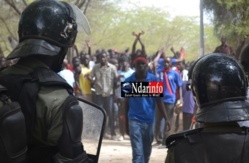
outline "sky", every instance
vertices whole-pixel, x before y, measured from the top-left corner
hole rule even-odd
[[[200,0],[129,0],[128,3],[132,3],[137,5],[152,6],[158,7],[164,9],[170,13],[170,15],[175,16],[198,16],[200,15],[200,11],[199,6]]]

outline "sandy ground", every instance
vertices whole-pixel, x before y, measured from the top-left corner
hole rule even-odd
[[[99,163],[132,163],[132,151],[130,143],[130,140],[128,139],[121,141],[110,140],[104,139],[102,143],[102,145],[99,159]],[[164,148],[159,149],[158,146],[153,146],[150,161],[150,163],[164,163],[167,154],[167,150],[168,149]],[[179,119],[180,117],[179,131],[183,130],[182,129],[182,117],[181,113]],[[173,122],[175,122],[176,115],[174,113]],[[171,130],[173,130],[173,132],[175,128],[172,126]]]
[[[131,163],[132,161],[132,152],[130,144],[130,140],[116,141],[112,140],[108,140],[104,139],[103,141],[99,159],[99,163]],[[164,163],[167,151],[167,149],[166,148],[160,149],[159,150],[157,146],[153,146],[150,162],[151,163]]]

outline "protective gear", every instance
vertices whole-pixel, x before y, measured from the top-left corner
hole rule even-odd
[[[79,156],[83,162],[87,162],[88,159],[86,153],[83,148],[81,141],[81,138],[82,130],[78,130],[80,129],[78,128],[83,129],[83,115],[81,107],[78,105],[78,101],[74,96],[70,96],[65,100],[63,108],[64,106],[63,120],[64,126],[62,135],[58,143],[58,147],[59,151],[60,154],[65,157],[70,158],[78,159]]]
[[[195,98],[196,102],[200,109],[197,114],[196,118],[198,122],[224,122],[244,120],[249,120],[249,103],[245,102],[247,89],[248,84],[246,76],[240,64],[236,60],[224,54],[213,53],[205,56],[199,59],[193,66],[189,73],[189,77],[192,81],[191,86],[192,91]]]
[[[73,46],[76,38],[79,27],[83,27],[87,34],[90,34],[90,28],[87,20],[82,12],[75,6],[66,2],[60,2],[56,0],[40,0],[32,3],[24,10],[21,16],[19,23],[19,27],[18,31],[19,37],[19,45],[12,51],[7,59],[20,58],[32,55],[43,55],[52,56],[59,55],[59,51],[64,48],[64,49]],[[32,38],[32,41],[28,40]]]
[[[81,160],[77,162],[88,162],[87,154],[86,154],[81,143],[82,124],[83,122],[82,117],[82,111],[75,96],[72,95],[73,91],[71,86],[68,85],[66,81],[59,76],[54,72],[49,69],[45,68],[38,68],[34,70],[34,71],[27,75],[13,75],[13,74],[1,76],[0,83],[4,85],[9,89],[9,93],[13,99],[17,100],[21,104],[22,108],[22,112],[24,113],[26,120],[27,133],[28,147],[29,147],[28,154],[28,158],[29,162],[44,163],[44,162],[48,163],[53,162],[53,158],[59,162],[62,156],[64,158],[69,158],[73,160]],[[36,100],[41,87],[61,87],[67,89],[68,93],[70,94],[61,107],[62,112],[63,110],[63,131],[57,146],[38,146],[34,143],[33,134],[36,121],[37,118],[36,113]],[[46,133],[43,133],[45,138],[46,140],[47,136]]]
[[[0,162],[7,163],[25,163],[27,150],[26,139],[25,120],[23,115],[19,104],[15,102],[12,102],[6,95],[6,88],[0,85],[0,99],[1,103],[0,112]]]
[[[249,143],[249,132],[248,128],[241,128],[237,123],[230,123],[223,124],[215,124],[192,130],[187,131],[169,136],[166,142],[166,145],[168,149],[167,157],[165,163],[218,163],[223,163],[227,162],[232,163],[248,163],[249,161],[248,155]]]

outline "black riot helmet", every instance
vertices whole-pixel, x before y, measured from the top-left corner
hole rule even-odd
[[[8,57],[8,59],[21,58],[32,55],[41,55],[54,56],[60,54],[62,50],[66,52],[68,48],[73,46],[77,35],[78,30],[82,27],[88,35],[90,32],[90,28],[87,20],[82,12],[74,5],[70,4],[66,2],[62,2],[55,0],[37,0],[32,3],[26,7],[22,14],[20,18],[18,30],[19,38],[19,45],[12,51]]]
[[[234,121],[249,120],[249,105],[246,101],[246,96],[248,84],[246,76],[239,62],[238,62],[233,58],[227,55],[223,54],[213,53],[204,56],[196,61],[190,70],[189,75],[190,80],[191,78],[191,89],[195,98],[196,103],[199,107],[199,110],[196,116],[197,121],[206,123],[223,122]]]

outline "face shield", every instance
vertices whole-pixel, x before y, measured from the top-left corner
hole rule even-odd
[[[81,31],[85,31],[86,33],[86,34],[90,35],[91,33],[90,27],[89,23],[87,19],[83,13],[76,5],[64,2],[62,3],[65,3],[67,5],[70,11],[70,17],[72,17],[75,21],[77,23],[78,29],[76,30]]]

